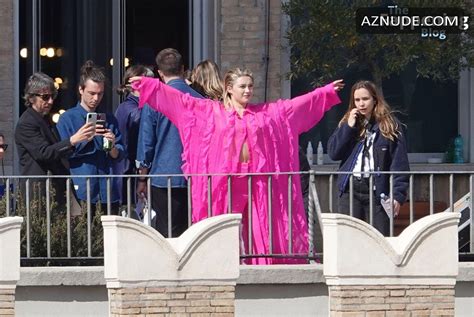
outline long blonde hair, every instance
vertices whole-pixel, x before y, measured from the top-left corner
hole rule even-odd
[[[355,108],[354,94],[357,89],[365,88],[369,92],[374,100],[374,108],[372,113],[372,117],[379,125],[379,129],[384,137],[393,141],[401,135],[399,124],[393,115],[390,107],[385,100],[381,92],[373,82],[364,80],[355,83],[352,87],[350,100],[347,112],[345,114],[339,123],[340,126],[348,121],[351,110]],[[359,136],[362,140],[365,136],[366,132],[365,126],[358,125],[359,132]]]
[[[212,61],[208,60],[204,60],[197,65],[192,72],[191,77],[192,87],[199,92],[209,98],[215,100],[222,100],[223,92],[222,81],[220,75],[218,66]]]
[[[238,78],[248,76],[246,77],[250,77],[254,82],[253,74],[247,69],[233,68],[235,69],[232,69],[228,70],[224,77],[224,96],[223,100],[225,108],[226,107],[230,107],[232,106],[231,102],[232,96],[231,94],[227,92],[227,87],[235,85],[234,84]]]

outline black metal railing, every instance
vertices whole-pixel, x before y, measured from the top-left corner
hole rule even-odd
[[[26,177],[22,176],[2,177],[2,182],[5,189],[0,204],[0,216],[19,215],[25,217],[22,232],[22,265],[49,265],[53,263],[101,263],[103,256],[100,214],[112,214],[111,189],[113,178],[122,178],[126,185],[127,204],[120,207],[121,214],[127,217],[134,216],[135,205],[132,195],[137,176],[100,176],[90,175],[88,176],[73,176],[86,178],[86,186],[87,200],[80,205],[75,203],[71,176]],[[186,175],[188,182],[188,225],[191,225],[192,213],[192,197],[193,179],[200,177],[207,177],[207,215],[212,216],[219,212],[212,209],[212,185],[214,177],[227,177],[227,213],[232,212],[232,178],[246,176],[248,183],[247,252],[241,258],[274,257],[304,258],[311,262],[318,258],[322,249],[322,239],[321,212],[336,212],[335,204],[338,194],[335,178],[341,174],[349,174],[350,207],[349,214],[353,215],[352,204],[354,175],[350,173],[309,171],[309,172]],[[425,171],[421,172],[374,172],[368,175],[369,188],[373,188],[376,178],[383,174],[389,174],[390,192],[389,197],[393,197],[394,176],[399,175],[406,175],[408,179],[407,201],[404,207],[406,220],[390,217],[390,236],[396,235],[401,230],[422,216],[441,211],[453,211],[462,213],[460,228],[460,254],[471,255],[474,249],[474,237],[472,211],[473,173],[454,171]],[[309,176],[309,200],[307,217],[308,225],[308,252],[304,254],[294,252],[295,232],[292,221],[288,221],[287,252],[283,254],[274,252],[274,243],[273,182],[276,177],[288,177],[287,199],[289,205],[285,207],[288,219],[294,219],[293,185],[301,175]],[[254,238],[251,228],[254,221],[252,214],[254,195],[252,188],[254,178],[266,179],[267,199],[266,203],[268,211],[268,252],[264,254],[253,254],[251,245]],[[105,203],[106,209],[102,210],[91,203],[91,178],[107,177],[107,195]],[[147,180],[147,196],[151,197],[152,177],[166,178],[168,198],[171,198],[172,187],[171,178],[179,175],[148,175]],[[58,204],[52,184],[59,181],[65,183],[65,203]],[[376,198],[373,191],[369,191],[369,223],[373,223],[373,215]],[[168,199],[168,237],[172,230],[171,199]],[[147,199],[147,209],[151,210],[151,199]],[[147,213],[149,224],[151,220],[151,212]]]

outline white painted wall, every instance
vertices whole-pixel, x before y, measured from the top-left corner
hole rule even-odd
[[[328,290],[322,275],[323,265],[289,265],[287,266],[241,266],[236,288],[236,317],[259,316],[289,316],[293,317],[316,316],[328,316]],[[103,267],[90,268],[21,268],[21,277],[16,290],[17,294],[16,311],[18,317],[29,316],[107,316],[107,292],[104,276]],[[459,263],[459,274],[457,278],[455,301],[457,317],[474,317],[474,263]]]
[[[45,286],[17,287],[16,292],[16,304],[15,309],[16,317],[60,317],[64,316],[91,317],[108,316],[108,299],[106,286],[95,286]]]

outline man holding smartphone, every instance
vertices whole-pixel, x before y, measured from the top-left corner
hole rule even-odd
[[[62,139],[67,139],[82,125],[88,120],[95,121],[95,136],[90,142],[82,142],[76,145],[74,152],[69,159],[71,175],[84,175],[91,176],[89,185],[91,209],[94,216],[96,203],[100,202],[102,206],[101,210],[105,213],[118,214],[120,202],[119,190],[116,178],[110,178],[110,197],[107,188],[107,178],[103,176],[112,174],[112,163],[125,154],[116,118],[111,114],[100,114],[96,112],[104,93],[106,78],[102,69],[97,66],[91,61],[87,61],[82,67],[79,85],[80,100],[76,106],[62,114],[57,125],[59,133]],[[83,177],[73,177],[75,192],[81,201],[88,202],[87,193],[88,189],[87,178]],[[108,210],[107,202],[111,202],[111,210]]]

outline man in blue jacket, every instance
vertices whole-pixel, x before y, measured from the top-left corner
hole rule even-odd
[[[182,164],[181,155],[183,149],[178,130],[164,115],[145,105],[142,111],[139,133],[137,155],[137,164],[140,175],[173,174],[182,174],[181,168]],[[156,214],[156,218],[153,223],[155,228],[165,237],[177,237],[186,230],[188,221],[187,200],[187,184],[184,177],[170,177],[171,197],[171,219],[168,219],[168,177],[153,177],[151,181],[151,205]],[[183,78],[184,68],[181,54],[176,50],[168,47],[157,54],[156,61],[160,77],[168,85],[184,93],[188,93],[193,97],[203,97],[187,85]],[[146,197],[147,191],[147,178],[143,177],[138,179],[137,194],[140,198]],[[168,227],[168,221],[171,221],[171,236],[169,236]]]
[[[124,150],[116,118],[111,114],[106,114],[105,126],[97,125],[95,137],[91,141],[78,143],[75,147],[73,153],[69,158],[70,171],[72,175],[90,175],[90,200],[92,213],[95,214],[95,204],[100,201],[103,211],[107,210],[108,195],[107,190],[107,177],[99,177],[113,174],[112,169],[112,163],[124,155]],[[69,139],[86,122],[87,113],[95,112],[101,101],[104,93],[104,85],[106,81],[106,77],[102,69],[97,66],[91,61],[87,61],[82,67],[79,84],[80,100],[75,107],[71,108],[60,116],[57,126],[61,139]],[[110,178],[110,192],[111,214],[118,214],[120,196],[116,178]],[[73,177],[74,186],[78,199],[87,202],[87,177]],[[104,147],[104,141],[112,143],[111,149]]]

